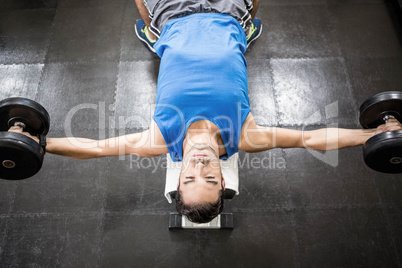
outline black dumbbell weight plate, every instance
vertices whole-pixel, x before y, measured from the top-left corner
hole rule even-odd
[[[385,123],[383,119],[385,115],[391,115],[400,121],[402,121],[402,91],[389,91],[381,93],[375,95],[366,100],[360,107],[360,115],[359,119],[360,123],[363,128],[375,128],[380,125]]]
[[[39,171],[42,165],[44,153],[42,147],[34,140],[22,134],[11,132],[0,132],[0,178],[8,180],[19,180],[31,177]]]
[[[402,131],[390,131],[375,135],[366,142],[363,148],[363,154],[364,160],[367,165],[374,170],[385,173],[402,173]]]
[[[19,122],[25,124],[24,131],[29,133],[35,136],[40,134],[45,135],[48,133],[49,129],[50,119],[49,115],[43,106],[34,101],[24,98],[9,98],[4,100],[0,101],[0,131],[8,131],[9,128],[13,126],[15,122]]]

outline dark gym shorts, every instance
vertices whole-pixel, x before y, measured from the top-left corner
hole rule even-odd
[[[251,26],[251,16],[250,14],[253,7],[252,0],[177,0],[143,0],[144,3],[148,10],[151,21],[150,30],[158,37],[159,37],[165,24],[172,19],[189,15],[196,13],[220,13],[230,15],[239,21],[240,25],[246,30]]]

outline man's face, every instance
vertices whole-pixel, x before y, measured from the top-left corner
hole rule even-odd
[[[180,176],[179,182],[183,200],[185,204],[205,203],[203,202],[215,203],[218,199],[220,190],[224,189],[225,185],[224,179],[223,179],[218,155],[211,147],[201,144],[197,144],[192,147],[183,158],[183,164]]]

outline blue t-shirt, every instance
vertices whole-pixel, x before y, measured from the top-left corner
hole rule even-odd
[[[157,124],[164,138],[171,157],[173,161],[181,161],[183,154],[183,141],[189,125],[200,120],[208,120],[213,123],[219,128],[227,154],[221,158],[229,157],[238,151],[238,145],[241,129],[246,118],[250,111],[247,86],[247,64],[244,55],[247,44],[244,31],[236,19],[228,15],[213,13],[195,14],[171,20],[165,25],[159,40],[155,43],[154,47],[161,60],[158,81],[156,106],[153,118]]]

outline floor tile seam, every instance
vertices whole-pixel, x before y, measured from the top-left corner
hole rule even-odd
[[[172,209],[143,210],[139,209],[130,211],[109,211],[106,209],[101,209],[96,212],[80,212],[76,213],[72,212],[16,212],[4,214],[0,214],[0,219],[25,218],[34,218],[47,217],[62,218],[66,217],[77,218],[88,217],[111,216],[145,216],[168,215],[176,210],[172,205]]]
[[[292,195],[291,187],[291,183],[287,175],[287,182],[289,194],[289,205],[294,208],[290,212],[291,219],[292,235],[295,245],[294,254],[294,258],[295,266],[297,267],[301,267],[302,261],[302,252],[301,248],[300,241],[297,230],[297,221],[295,213],[298,211],[295,208],[296,207],[293,202]]]
[[[92,217],[96,217],[101,215],[100,212],[77,212],[79,213],[71,212],[15,212],[11,213],[5,214],[0,214],[0,219],[5,219],[10,218],[8,219],[23,218],[36,218],[47,217],[62,218],[66,217],[73,218]]]
[[[98,3],[95,5],[82,6],[66,5],[60,5],[60,3],[58,3],[58,8],[63,9],[84,9],[101,8],[117,8],[121,7],[120,5],[106,4],[100,4],[98,0]],[[113,1],[109,1],[108,3],[113,3]],[[82,3],[83,1],[79,2]]]
[[[48,60],[50,47],[51,47],[54,34],[55,22],[58,12],[58,8],[55,8],[55,11],[50,29],[50,32],[46,46],[46,52],[43,62],[44,65],[41,70],[40,77],[35,96],[35,100],[37,100],[39,97],[39,93],[40,89],[43,85],[45,77],[45,70],[47,63]]]
[[[318,60],[322,59],[327,60],[337,60],[341,59],[346,61],[350,59],[364,60],[371,59],[398,59],[402,58],[402,54],[388,55],[367,55],[363,56],[355,55],[347,55],[347,54],[343,52],[341,45],[338,43],[339,52],[339,56],[308,56],[310,57],[302,56],[271,56],[265,59],[259,59],[262,60],[267,60],[267,59],[276,61],[287,60]],[[252,59],[247,60],[251,61],[256,59],[250,58]]]
[[[59,3],[57,9],[60,10],[88,10],[99,9],[99,10],[103,9],[107,10],[114,9],[121,9],[122,7],[123,6],[115,5],[103,5],[85,6],[60,6]],[[124,3],[123,7],[124,9],[124,5],[125,5]],[[109,2],[111,2],[110,0]]]
[[[87,60],[83,61],[79,60],[65,60],[53,61],[46,59],[45,64],[48,65],[75,65],[96,64],[117,64],[117,66],[120,62],[118,59],[114,60]]]
[[[343,205],[324,205],[304,206],[297,206],[293,207],[293,209],[298,210],[318,210],[337,209],[380,209],[382,205],[378,204],[345,204]]]
[[[344,55],[345,55],[342,50],[342,47],[339,41],[339,37],[338,39],[339,34],[335,25],[337,22],[334,13],[330,10],[329,6],[327,6],[326,11],[327,11],[327,15],[330,21],[329,20],[330,29],[330,33],[335,37],[336,51],[340,57],[344,59]]]
[[[109,168],[106,168],[106,176],[102,176],[102,181],[103,187],[101,187],[103,192],[102,195],[102,199],[100,213],[101,220],[97,234],[99,240],[97,244],[98,248],[97,249],[97,267],[101,267],[102,261],[102,249],[104,245],[104,237],[106,221],[106,212],[107,202],[108,186]],[[110,161],[109,159],[105,161]]]
[[[17,66],[30,66],[45,65],[45,62],[43,61],[41,62],[28,62],[14,63],[16,62],[12,63],[1,63],[0,61],[0,67]]]
[[[128,4],[128,0],[126,0],[124,3],[122,14],[122,19],[120,27],[119,44],[120,48],[119,49],[119,59],[117,76],[115,80],[114,90],[113,99],[113,116],[115,119],[117,115],[116,112],[116,105],[117,101],[118,87],[122,79],[120,69],[122,62],[121,60],[123,55],[123,34],[126,24],[126,12]],[[119,128],[114,128],[117,129]]]
[[[289,208],[293,208],[292,209],[296,207],[293,201],[292,196],[292,188],[291,181],[289,177],[289,169],[287,164],[286,163],[285,172],[285,176],[287,191],[287,196],[286,196],[289,207]],[[285,164],[287,161],[288,158],[289,160],[289,156],[288,154],[284,148],[281,148],[283,158],[285,159]],[[292,217],[293,219],[293,216]]]
[[[291,3],[293,4],[289,3],[280,4],[276,3],[260,3],[259,5],[259,9],[261,9],[263,7],[292,7],[309,6],[326,6],[330,5],[326,2],[322,3]]]
[[[330,22],[333,26],[332,28],[331,26],[331,30],[335,37],[336,46],[339,54],[341,56],[340,60],[342,63],[344,67],[342,70],[346,78],[346,86],[349,92],[353,97],[353,101],[354,107],[359,107],[358,103],[357,103],[355,94],[354,93],[353,86],[351,82],[350,73],[348,69],[348,65],[346,63],[346,56],[345,51],[343,51],[342,47],[339,41],[339,32],[337,31],[337,27],[334,26],[337,24],[337,21],[334,13],[328,8],[327,11]]]
[[[297,206],[290,204],[291,205],[280,207],[282,206],[272,206],[274,207],[266,206],[263,208],[248,208],[242,209],[244,208],[233,209],[232,207],[233,212],[244,213],[248,213],[269,212],[281,212],[281,211],[285,212],[308,211],[316,211],[332,209],[336,210],[345,209],[381,209],[384,207],[379,204],[356,204],[334,205],[325,205],[303,206]]]
[[[270,60],[275,61],[284,61],[288,60],[303,61],[309,61],[328,60],[344,60],[344,58],[341,54],[338,56],[315,56],[307,57],[303,56],[297,57],[298,56],[280,57],[274,56],[269,58]]]
[[[160,62],[161,59],[158,56],[157,58],[151,59],[146,59],[130,60],[120,60],[120,63],[125,63],[123,64],[130,63],[137,63],[152,62]]]
[[[358,114],[360,114],[360,110],[359,107],[360,107],[362,103],[358,103],[357,100],[357,92],[354,88],[351,81],[350,75],[350,71],[347,63],[347,59],[345,59],[343,63],[344,65],[344,72],[346,79],[346,86],[348,90],[349,88],[349,92],[353,98],[353,102],[355,109]],[[366,57],[367,60],[370,57]],[[371,96],[365,96],[368,98]]]
[[[105,221],[106,218],[105,209],[107,202],[107,197],[106,199],[107,193],[107,187],[103,187],[105,188],[103,191],[103,198],[102,205],[100,213],[101,220],[97,234],[99,241],[98,239],[97,247],[98,247],[96,251],[97,253],[97,267],[100,267],[102,262],[102,254],[103,242],[105,226],[106,222]],[[106,179],[104,179],[106,185]]]
[[[271,85],[273,93],[273,98],[275,109],[276,124],[274,125],[280,125],[279,121],[280,122],[283,121],[283,114],[280,113],[280,109],[279,108],[280,106],[278,100],[278,93],[275,87],[275,76],[273,71],[272,60],[273,59],[269,59],[269,74],[272,79],[271,80]],[[282,155],[286,160],[286,155],[284,150],[282,149],[281,148]],[[287,187],[289,188],[289,183],[287,177],[287,166],[286,169],[286,175]],[[289,190],[288,188],[288,192],[287,195],[289,195]],[[292,200],[290,199],[288,198],[288,200]],[[268,126],[267,126],[265,127],[270,127]]]
[[[294,255],[293,253],[294,261],[294,266],[297,267],[301,267],[301,263],[302,257],[300,242],[297,231],[297,222],[295,217],[296,207],[293,200],[292,195],[291,181],[289,178],[289,170],[287,164],[286,167],[286,175],[285,179],[286,179],[287,194],[286,198],[287,198],[288,207],[287,208],[290,214],[291,220],[291,226],[292,238],[294,242],[295,247],[294,248]],[[289,158],[288,157],[286,150],[282,149],[282,154],[285,159]]]
[[[5,12],[16,11],[34,11],[49,10],[53,10],[58,8],[56,7],[38,7],[34,8],[9,8],[1,9],[0,13],[1,12]]]
[[[261,212],[280,212],[289,213],[294,212],[294,208],[290,206],[276,207],[272,207],[266,206],[262,208],[238,208],[232,207],[231,210],[226,212],[238,213],[257,214]]]
[[[363,56],[355,55],[344,55],[345,61],[354,60],[387,60],[394,59],[401,60],[402,58],[402,54],[397,54],[393,55],[367,55]]]
[[[335,40],[338,50],[338,52],[341,56],[344,60],[347,54],[339,41],[341,37],[339,32],[337,31],[337,27],[335,27],[339,24],[339,20],[340,18],[335,15],[333,11],[332,13],[328,6],[327,10],[328,12],[328,16],[330,20],[330,23],[333,25],[332,29],[331,29],[334,35],[336,42]]]
[[[259,124],[259,126],[266,127],[278,127],[283,128],[300,127],[298,128],[307,127],[320,128],[328,126],[327,125],[327,123],[317,124],[318,123],[308,124],[284,124],[278,123],[276,124]],[[353,124],[346,124],[339,127],[340,128],[356,128],[358,125],[357,121],[356,124],[352,125]],[[360,128],[362,129],[361,126]]]
[[[272,59],[269,59],[268,63],[269,65],[269,77],[271,77],[271,85],[270,85],[272,88],[273,99],[275,110],[276,123],[281,122],[279,121],[284,120],[281,118],[281,114],[279,111],[279,107],[278,97],[278,93],[275,87],[275,77],[272,64]]]
[[[345,6],[356,5],[384,5],[383,1],[374,2],[370,1],[361,1],[348,3],[346,4],[337,2],[337,0],[332,0],[332,2],[327,5],[330,6],[336,6],[341,5]],[[330,4],[333,3],[335,4]]]
[[[8,212],[7,215],[12,214],[15,209],[15,205],[17,197],[18,183],[15,183],[14,189],[13,193],[10,207]],[[0,219],[2,218],[2,214],[0,214]]]
[[[112,110],[109,109],[112,114],[112,118],[116,119],[116,107],[118,90],[118,86],[121,79],[121,73],[120,71],[121,61],[123,50],[123,34],[125,23],[125,18],[128,2],[128,0],[125,0],[122,9],[122,18],[120,24],[119,45],[119,53],[118,66],[116,78],[114,84],[114,91],[112,99],[113,99],[112,104]],[[119,128],[114,127],[113,129],[117,129]],[[110,127],[106,129],[112,129],[111,127]],[[106,206],[106,199],[105,201],[105,208]],[[116,122],[113,123],[116,124]],[[107,185],[107,180],[106,183]]]
[[[175,208],[173,206],[172,209],[168,209],[154,210],[153,211],[149,210],[143,210],[139,209],[130,211],[108,211],[106,208],[105,212],[105,216],[111,217],[118,216],[151,216],[166,215],[170,215],[171,212],[175,212]]]

